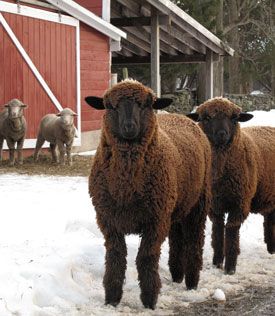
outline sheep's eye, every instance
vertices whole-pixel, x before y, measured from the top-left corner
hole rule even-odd
[[[203,119],[203,121],[209,122],[211,119],[211,117],[209,116],[205,116]]]
[[[238,116],[237,115],[233,115],[231,118],[231,120],[233,124],[237,124],[238,120]]]

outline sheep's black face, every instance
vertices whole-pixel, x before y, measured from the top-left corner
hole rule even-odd
[[[132,100],[126,99],[121,99],[116,107],[111,110],[113,119],[113,123],[112,121],[114,131],[120,139],[132,141],[140,137],[141,131],[141,119],[146,109],[136,102]]]
[[[225,116],[218,116],[218,115],[214,117],[206,116],[202,118],[200,124],[202,128],[206,134],[211,143],[216,147],[224,147],[231,143],[233,139],[237,129],[238,123],[237,117],[232,116],[234,117],[229,118]]]

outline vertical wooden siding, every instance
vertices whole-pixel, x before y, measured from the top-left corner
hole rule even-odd
[[[82,131],[96,130],[100,129],[102,117],[105,112],[95,110],[88,106],[84,100],[85,97],[89,95],[102,96],[109,86],[110,73],[109,44],[109,39],[105,36],[90,28],[85,25],[81,25],[80,31],[81,45],[80,43],[81,73],[81,96],[82,94],[81,103],[82,127]]]
[[[100,129],[102,118],[104,111],[97,111],[88,106],[84,100],[85,97],[89,95],[95,95],[101,97],[109,86],[110,74],[110,63],[109,42],[109,38],[105,36],[93,29],[82,23],[81,22],[80,33],[80,40],[81,76],[81,104],[82,126],[82,131],[87,131]],[[99,16],[102,16],[102,0],[76,0],[77,3]]]
[[[76,47],[75,40],[76,36],[74,27],[8,13],[4,13],[3,15],[20,42],[40,73],[63,107],[69,107],[76,111]],[[2,26],[0,28],[0,104],[4,104],[14,97],[22,100],[29,106],[25,113],[28,124],[28,129],[27,138],[36,138],[38,126],[41,118],[48,113],[57,113],[58,111],[43,89]]]
[[[78,4],[91,11],[95,14],[99,16],[102,16],[102,0],[75,0]]]

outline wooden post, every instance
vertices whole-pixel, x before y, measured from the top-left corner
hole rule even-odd
[[[123,80],[128,79],[128,68],[127,67],[123,67],[122,70],[123,76]]]
[[[205,96],[206,94],[206,100],[212,98],[213,98],[213,53],[211,50],[207,49],[206,56],[206,80],[205,87],[206,91]]]
[[[159,26],[159,16],[157,10],[152,7],[151,8],[151,87],[154,91],[156,93],[157,97],[160,97],[161,92],[160,85],[160,47]]]

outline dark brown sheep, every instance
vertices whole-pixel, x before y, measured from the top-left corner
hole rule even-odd
[[[87,103],[98,109],[105,109],[101,139],[93,164],[89,180],[89,191],[96,211],[98,224],[105,238],[106,256],[106,268],[104,278],[105,302],[115,306],[121,301],[123,282],[125,277],[127,249],[125,241],[125,234],[137,234],[142,237],[136,261],[142,301],[145,307],[154,309],[156,304],[161,285],[158,268],[161,245],[168,234],[170,247],[169,266],[174,282],[182,282],[184,275],[187,289],[193,289],[197,287],[202,266],[202,250],[204,242],[204,227],[210,200],[211,149],[207,138],[192,120],[178,115],[155,115],[153,109],[164,108],[172,102],[168,99],[156,99],[152,90],[133,80],[127,80],[118,84],[104,94],[104,98],[86,97]]]
[[[6,139],[7,145],[9,149],[9,164],[12,166],[15,162],[15,146],[17,142],[18,163],[23,165],[23,153],[22,151],[25,138],[26,130],[27,126],[23,111],[27,107],[24,103],[17,99],[13,99],[4,105],[6,109],[0,113],[0,163],[2,159],[2,150],[4,139]]]
[[[250,212],[261,213],[264,217],[264,234],[268,252],[275,253],[275,128],[269,127],[254,127],[240,128],[239,122],[247,121],[254,116],[247,113],[242,113],[240,108],[227,99],[221,98],[214,98],[206,102],[197,108],[196,112],[187,115],[197,121],[208,137],[211,143],[213,156],[212,165],[213,191],[213,209],[211,213],[211,218],[213,223],[212,238],[212,244],[214,251],[213,264],[222,269],[225,255],[225,273],[230,274],[235,273],[237,257],[240,252],[239,241],[239,228]],[[224,223],[225,213],[228,214],[225,232],[225,247],[224,244]]]

